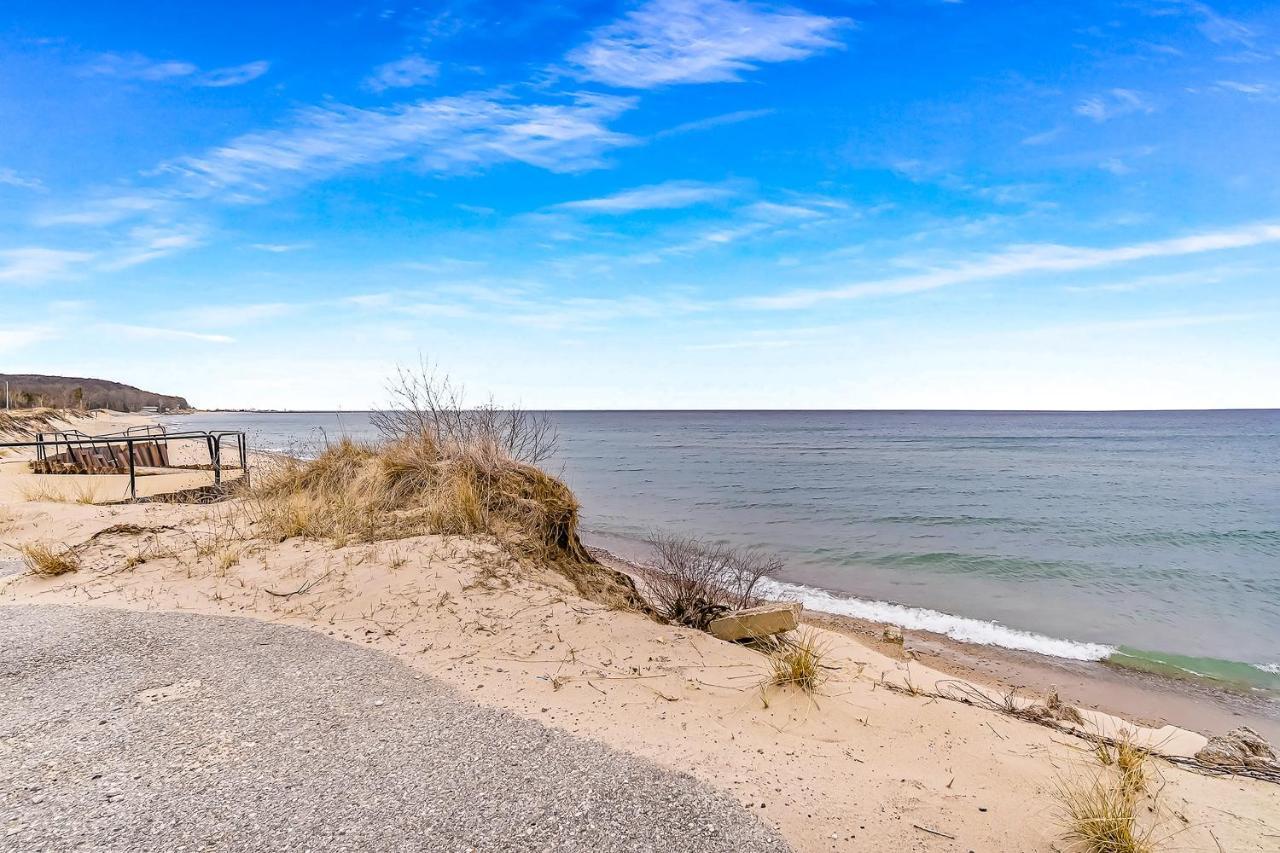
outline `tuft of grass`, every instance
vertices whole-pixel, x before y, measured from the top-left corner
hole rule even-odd
[[[1148,800],[1148,752],[1134,743],[1131,733],[1125,730],[1113,744],[1099,739],[1094,745],[1093,754],[1100,767],[1095,772],[1074,780],[1064,780],[1059,783],[1058,796],[1064,810],[1064,837],[1085,853],[1153,853],[1157,848],[1154,824],[1144,827],[1139,820],[1140,809],[1145,808],[1153,814],[1159,813],[1154,795]]]
[[[1147,790],[1147,765],[1149,754],[1146,750],[1136,745],[1127,730],[1116,743],[1115,752],[1115,765],[1121,777],[1120,784],[1122,789],[1134,797],[1142,795]]]
[[[1139,825],[1136,800],[1111,775],[1100,773],[1085,781],[1062,782],[1058,794],[1065,813],[1065,838],[1087,853],[1152,853],[1155,849],[1150,828],[1144,829]]]
[[[770,653],[770,683],[777,686],[794,686],[811,695],[816,694],[827,677],[824,661],[829,650],[827,644],[816,631],[809,629],[793,637],[780,638]]]
[[[225,575],[230,569],[239,564],[241,557],[241,550],[229,548],[220,553],[217,557],[217,568],[220,575]]]
[[[21,547],[24,562],[31,573],[43,577],[54,577],[77,571],[80,566],[80,557],[71,549],[55,550],[48,546],[40,543],[34,543]]]
[[[41,480],[31,484],[24,484],[21,489],[21,493],[24,499],[29,502],[49,502],[64,503],[68,502],[67,497],[58,490],[52,488]]]
[[[100,498],[97,483],[86,481],[78,481],[70,492],[64,491],[43,480],[22,486],[21,493],[25,501],[36,502],[73,503],[84,505],[95,505]]]
[[[72,500],[76,503],[82,505],[95,505],[99,499],[97,484],[86,481],[80,481],[76,486],[72,495]]]

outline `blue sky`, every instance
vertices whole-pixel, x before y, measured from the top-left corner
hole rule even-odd
[[[1280,4],[1143,0],[1122,3],[850,2],[808,0],[785,6],[737,0],[561,3],[82,3],[10,1],[0,27],[0,371],[93,375],[187,396],[200,406],[360,408],[379,403],[384,376],[423,354],[472,387],[536,407],[1123,408],[1280,406]]]

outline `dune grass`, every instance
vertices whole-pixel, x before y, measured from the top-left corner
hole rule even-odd
[[[770,671],[768,680],[771,685],[795,687],[810,695],[816,694],[826,680],[827,674],[824,662],[829,650],[829,645],[816,630],[808,629],[792,637],[783,636],[774,640],[768,650]]]
[[[354,541],[377,541],[426,534],[493,535],[545,556],[582,558],[585,554],[576,536],[578,504],[567,486],[535,467],[510,458],[494,447],[454,447],[439,444],[433,436],[423,434],[380,444],[361,444],[345,438],[327,448],[312,461],[282,460],[259,475],[249,501],[258,530],[274,538],[309,537],[343,543]]]
[[[24,484],[20,489],[23,499],[29,502],[48,502],[65,503],[70,502],[69,497],[57,489],[51,487],[43,481],[39,481],[29,484]]]
[[[1159,807],[1156,797],[1148,791],[1150,778],[1148,751],[1136,745],[1126,731],[1114,742],[1099,740],[1092,751],[1098,767],[1075,778],[1060,780],[1057,795],[1062,807],[1065,839],[1085,853],[1154,853],[1160,848],[1155,836],[1156,827],[1154,821],[1144,825],[1140,818],[1143,813],[1158,815]]]
[[[77,481],[70,490],[65,490],[44,480],[40,480],[22,487],[21,494],[27,502],[73,503],[84,505],[95,505],[101,498],[97,483],[89,481]]]
[[[1089,780],[1063,783],[1058,794],[1066,815],[1066,839],[1074,843],[1077,849],[1091,853],[1152,853],[1156,850],[1150,828],[1143,829],[1139,824],[1135,799],[1110,777],[1100,773]]]
[[[585,597],[614,606],[649,611],[628,577],[598,564],[582,545],[577,534],[579,503],[566,485],[537,466],[547,458],[556,440],[547,420],[536,414],[489,404],[466,406],[461,390],[424,366],[420,373],[401,373],[390,389],[396,406],[373,417],[382,440],[365,444],[345,438],[330,444],[312,460],[282,458],[258,473],[245,503],[256,534],[280,540],[297,537],[327,540],[336,545],[397,539],[427,534],[492,536],[515,555],[551,566],[568,578]]]
[[[42,543],[31,543],[20,548],[25,565],[30,573],[43,577],[55,577],[77,571],[80,566],[80,557],[71,549],[56,550]]]
[[[0,411],[0,440],[10,440],[19,441],[28,439],[38,432],[54,430],[59,424],[67,422],[66,412],[51,408],[38,408],[26,410]]]

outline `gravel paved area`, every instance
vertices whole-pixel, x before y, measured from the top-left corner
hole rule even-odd
[[[24,562],[19,558],[6,558],[0,557],[0,578],[12,575],[19,574],[25,570]]]
[[[328,639],[316,633],[248,620],[48,606],[0,606],[0,850],[166,850],[695,851],[786,851],[786,844],[731,799],[684,775],[474,703],[383,654]]]

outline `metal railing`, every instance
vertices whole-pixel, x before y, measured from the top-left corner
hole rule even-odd
[[[73,465],[80,464],[75,457],[83,458],[86,447],[94,459],[103,461],[103,467],[115,469],[118,459],[110,448],[123,445],[128,476],[130,501],[137,501],[137,470],[140,456],[139,449],[145,445],[164,445],[166,452],[162,458],[168,463],[167,447],[174,442],[189,441],[204,445],[207,449],[214,487],[222,485],[224,465],[222,460],[223,446],[227,439],[233,439],[242,480],[247,484],[249,479],[247,439],[243,431],[195,431],[168,433],[163,426],[148,425],[143,427],[134,427],[121,433],[89,436],[77,430],[72,430],[37,434],[33,441],[11,442],[0,443],[0,449],[35,449],[36,461],[47,465],[53,461],[48,453],[61,454],[56,448],[66,448],[66,455]],[[180,468],[189,467],[169,464],[149,465],[144,460],[141,467]]]

